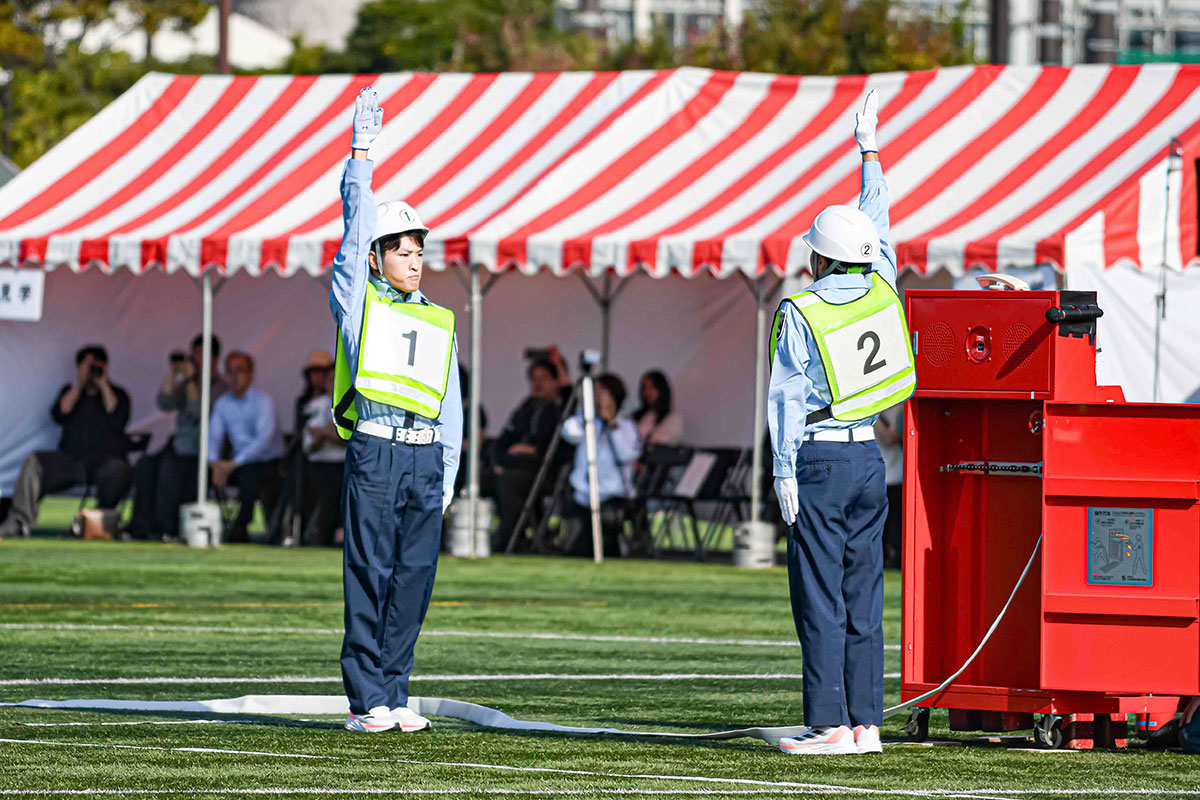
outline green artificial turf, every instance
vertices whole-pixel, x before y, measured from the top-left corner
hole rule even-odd
[[[990,746],[948,733],[944,713],[934,714],[932,736],[947,746],[903,744],[902,717],[887,722],[883,757],[800,758],[753,740],[710,742],[499,731],[438,717],[432,733],[359,735],[341,731],[341,718],[29,709],[6,707],[0,718],[0,796],[56,790],[154,790],[153,797],[219,796],[223,790],[256,790],[268,795],[345,797],[366,790],[397,797],[437,791],[449,796],[602,797],[818,796],[1107,797],[1119,789],[1157,796],[1200,791],[1194,761],[1175,752],[1038,752],[1026,741]],[[477,702],[525,718],[575,725],[692,732],[736,726],[794,724],[802,717],[799,680],[768,676],[802,672],[794,637],[783,568],[748,572],[724,565],[669,561],[590,561],[526,557],[465,560],[443,558],[426,629],[418,647],[412,693]],[[0,541],[0,701],[82,698],[191,700],[258,694],[341,694],[338,658],[341,620],[340,552],[243,546],[194,551],[177,545],[98,543],[37,538]],[[715,639],[716,643],[471,636],[492,633]],[[899,642],[898,579],[887,575],[886,641]],[[183,678],[184,683],[11,683],[31,679],[92,679]],[[580,680],[588,675],[711,674],[704,678]],[[482,680],[480,675],[553,675],[549,678]],[[886,702],[898,701],[898,680],[886,679]],[[898,652],[885,655],[885,673],[898,672]]]

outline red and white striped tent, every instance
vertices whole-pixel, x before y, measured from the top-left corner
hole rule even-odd
[[[329,266],[342,232],[337,180],[348,149],[346,118],[358,89],[373,83],[385,109],[384,133],[372,148],[378,197],[408,199],[434,229],[425,256],[434,269],[470,262],[491,270],[616,272],[664,275],[789,273],[804,268],[808,253],[799,238],[821,207],[856,198],[859,160],[850,137],[855,112],[869,88],[881,92],[880,139],[892,200],[893,236],[902,264],[920,271],[1050,263],[1067,270],[1075,264],[1162,263],[1167,143],[1177,136],[1188,155],[1200,144],[1200,66],[1145,66],[1015,67],[978,66],[854,77],[792,77],[687,69],[610,73],[227,77],[151,74],[0,190],[0,261],[72,268],[189,271],[319,273]],[[1195,259],[1197,239],[1195,170],[1189,165],[1171,197],[1168,262],[1177,267]]]
[[[142,395],[153,391],[163,348],[196,330],[178,311],[185,275],[231,275],[218,332],[272,361],[298,359],[295,349],[327,345],[332,330],[318,282],[286,281],[298,291],[281,290],[278,277],[327,270],[342,234],[338,180],[348,149],[348,118],[354,96],[368,83],[377,87],[386,113],[383,133],[372,147],[377,197],[408,199],[432,227],[425,260],[436,271],[463,264],[499,273],[516,269],[530,287],[576,268],[590,276],[763,276],[803,271],[809,256],[799,237],[824,205],[855,201],[860,159],[851,137],[854,114],[871,88],[880,90],[882,157],[891,194],[892,238],[903,266],[922,272],[1052,264],[1069,272],[1077,267],[1184,265],[1197,260],[1196,156],[1200,146],[1200,66],[1154,65],[1057,68],[973,66],[914,73],[843,77],[793,77],[686,69],[616,73],[226,77],[150,74],[0,190],[0,264],[94,271],[49,276],[50,327],[0,322],[0,384],[26,387],[0,400],[0,419],[45,419],[42,400],[58,380],[48,368],[86,340],[122,341],[124,369],[141,368]],[[726,410],[749,404],[753,323],[734,313],[732,297],[692,280],[686,299],[678,280],[661,280],[622,296],[631,324],[614,332],[631,357],[620,365],[628,376],[650,366],[665,366],[679,382],[677,397],[703,433],[726,442],[744,428]],[[594,343],[579,305],[511,291],[499,284],[505,347],[556,341],[574,348]],[[14,475],[24,451],[53,444],[53,428],[13,424],[0,431],[0,485]],[[490,396],[493,412],[521,391],[520,367],[508,371],[506,390]],[[280,397],[295,380],[293,367],[282,368],[272,390]],[[1171,137],[1181,141],[1182,169],[1167,170]],[[174,323],[170,337],[145,331]],[[455,287],[449,280],[437,288],[439,299]],[[506,376],[493,369],[488,391]]]

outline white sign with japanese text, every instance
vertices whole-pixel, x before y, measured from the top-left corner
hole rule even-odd
[[[36,322],[41,320],[43,305],[45,273],[40,269],[24,269],[0,268],[0,320],[11,320]]]

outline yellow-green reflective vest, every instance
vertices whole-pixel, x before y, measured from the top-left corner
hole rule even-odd
[[[909,333],[901,301],[890,285],[879,274],[871,273],[872,288],[859,299],[840,305],[829,303],[810,290],[784,299],[774,318],[770,346],[770,357],[772,365],[784,315],[784,304],[792,303],[807,321],[817,344],[832,395],[829,416],[844,421],[862,420],[907,400],[915,390],[914,362]]]
[[[352,368],[345,355],[340,330],[337,337],[335,368],[334,417],[340,437],[349,440],[358,417],[354,402],[355,394],[361,394],[369,399],[432,419],[439,417],[451,366],[454,332],[454,313],[448,309],[420,303],[392,302],[385,298],[368,281],[360,341],[357,368]]]

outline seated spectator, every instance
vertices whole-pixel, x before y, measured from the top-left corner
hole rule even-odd
[[[340,499],[342,491],[346,443],[339,435],[333,418],[332,399],[334,364],[332,356],[327,351],[311,351],[305,369],[308,399],[298,412],[297,425],[300,432],[300,443],[303,496],[304,502],[298,504],[305,516],[303,543],[323,545],[341,545],[343,536]]]
[[[496,500],[501,521],[493,542],[493,548],[498,550],[506,547],[561,417],[560,396],[561,392],[560,371],[551,359],[534,360],[529,366],[527,373],[531,393],[512,413],[497,439],[495,447],[496,469]]]
[[[156,395],[156,405],[162,412],[175,412],[175,433],[159,453],[145,455],[136,464],[133,475],[134,495],[133,512],[128,531],[133,539],[172,539],[178,536],[179,507],[184,503],[194,502],[196,498],[200,422],[203,343],[202,334],[192,340],[188,356],[176,351],[169,357],[169,369]],[[214,402],[228,389],[217,368],[221,343],[214,335],[211,348],[212,365],[209,403]]]
[[[91,344],[76,353],[77,381],[64,386],[50,410],[53,421],[63,428],[58,450],[33,452],[24,460],[16,482],[8,518],[0,527],[0,537],[29,536],[37,520],[40,499],[47,494],[83,484],[94,484],[98,508],[113,511],[130,489],[130,468],[126,459],[129,445],[125,430],[130,414],[130,401],[126,390],[110,382],[106,349]]]
[[[620,555],[619,539],[624,520],[623,507],[634,495],[632,475],[633,465],[641,450],[637,427],[631,420],[617,417],[626,395],[624,384],[615,374],[605,374],[595,378],[596,440],[596,459],[598,492],[605,524],[603,534],[603,549],[606,556]],[[577,523],[582,522],[585,530],[575,537],[569,551],[574,555],[591,555],[591,537],[586,532],[590,523],[590,503],[587,449],[584,445],[585,423],[581,412],[564,421],[562,431],[564,440],[576,445],[573,467],[569,477],[573,503],[566,516]]]
[[[640,441],[643,447],[654,445],[678,445],[683,439],[683,419],[672,407],[672,396],[671,387],[664,373],[657,370],[650,370],[643,375],[640,384],[640,406],[631,417],[636,422]]]
[[[226,379],[229,389],[213,405],[209,432],[209,459],[213,483],[217,487],[234,486],[239,490],[240,507],[236,519],[224,539],[229,542],[248,542],[247,529],[252,519],[255,503],[262,499],[265,517],[269,518],[279,491],[278,460],[281,449],[278,433],[274,401],[267,393],[252,386],[254,375],[254,361],[248,354],[234,351],[226,358]],[[229,444],[229,457],[225,450],[226,439]]]
[[[464,490],[469,479],[470,465],[470,436],[471,426],[470,403],[470,371],[459,362],[458,366],[464,418],[462,450],[462,458],[455,482],[455,496],[459,496]],[[481,452],[480,497],[492,496],[494,489],[490,460],[485,452]],[[480,434],[481,450],[486,452],[487,423],[486,408],[480,404]],[[448,547],[448,541],[444,541],[444,545]]]

